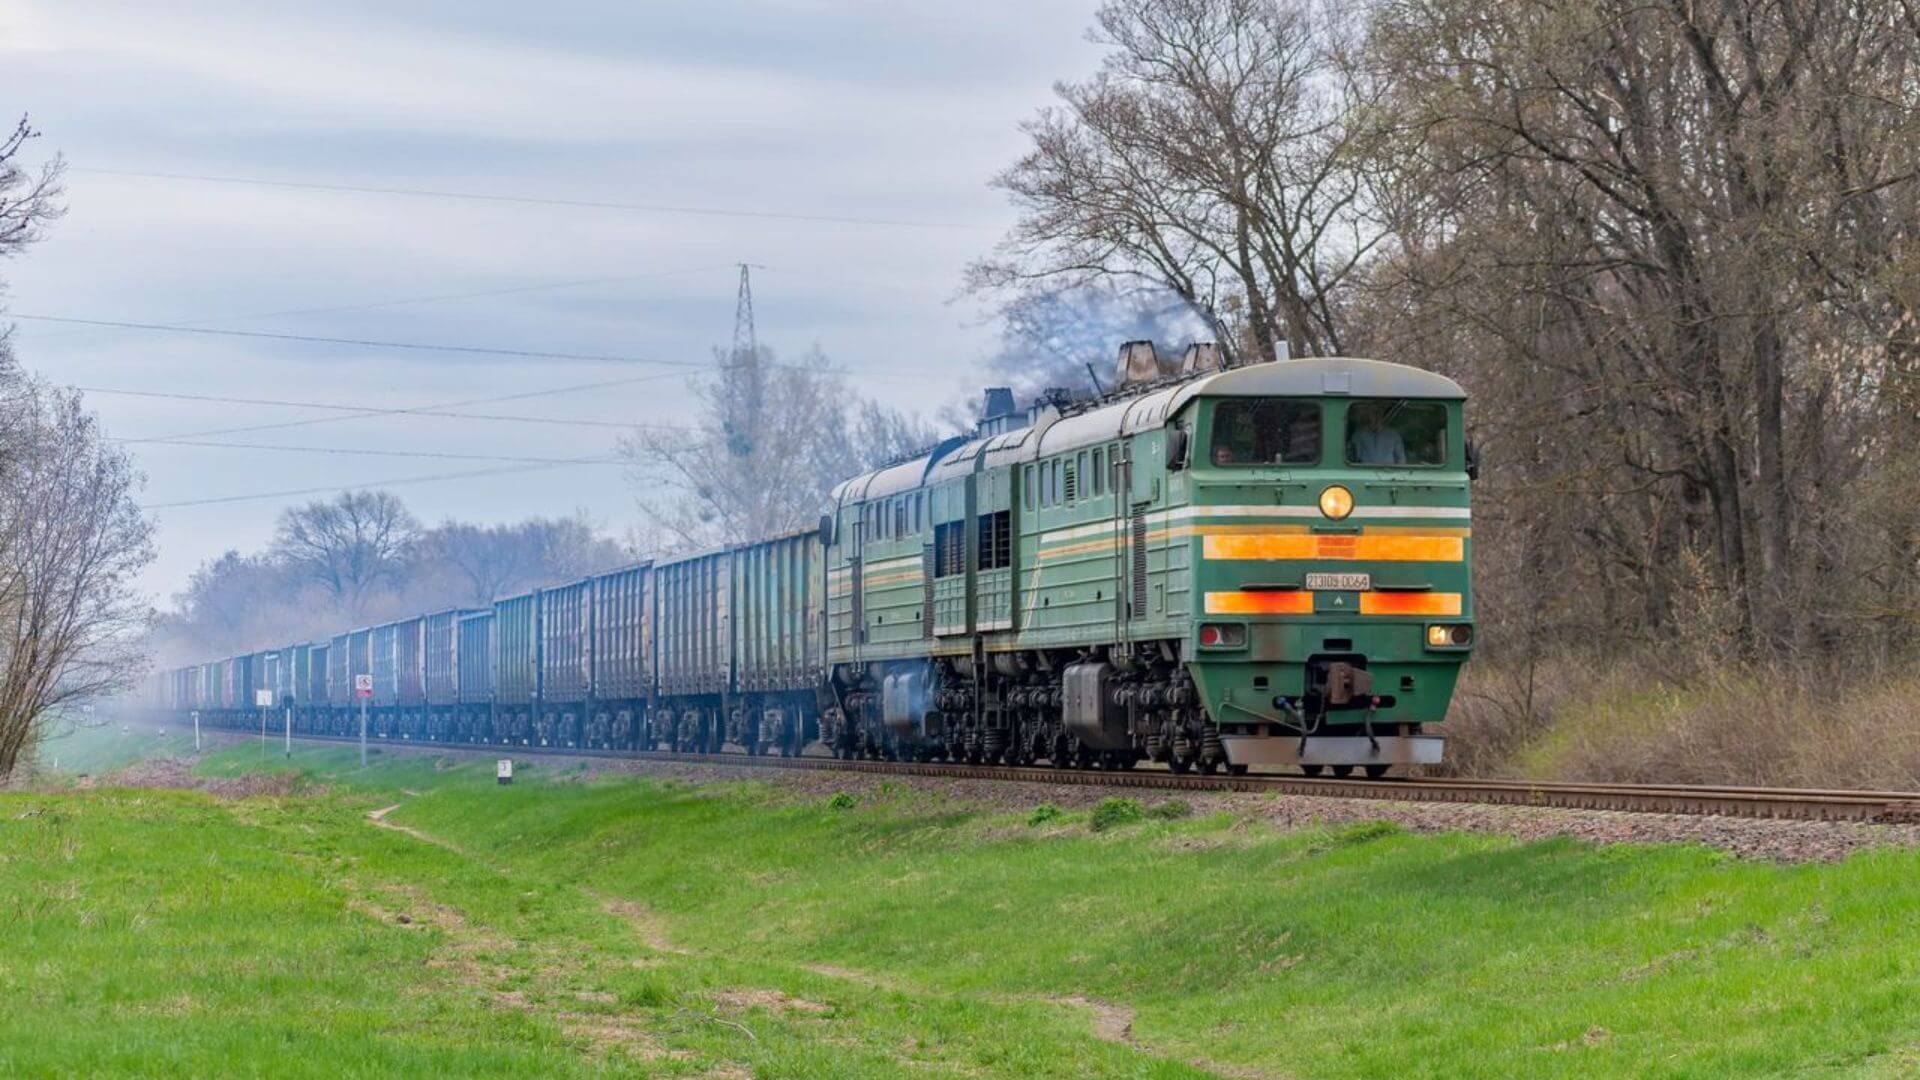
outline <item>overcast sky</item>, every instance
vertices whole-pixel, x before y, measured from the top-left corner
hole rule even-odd
[[[977,304],[956,300],[962,268],[1000,236],[1012,212],[986,181],[1024,148],[1017,125],[1050,100],[1053,81],[1091,72],[1099,54],[1083,37],[1096,0],[912,3],[424,2],[246,3],[0,0],[0,110],[29,113],[43,134],[30,153],[65,155],[69,212],[47,241],[2,268],[18,357],[32,369],[83,388],[115,437],[137,440],[219,431],[192,441],[559,459],[605,455],[619,428],[410,416],[346,419],[316,408],[136,397],[111,390],[410,409],[627,380],[614,386],[464,406],[458,412],[665,425],[685,418],[684,370],[642,363],[486,356],[83,326],[25,318],[34,315],[704,363],[731,336],[739,261],[752,262],[760,339],[788,357],[818,345],[886,403],[927,413],[976,390],[994,335]],[[517,463],[135,443],[153,505],[508,467]],[[393,486],[422,518],[494,521],[583,509],[617,534],[635,514],[620,468],[590,465]],[[264,546],[280,510],[310,494],[157,509],[160,553],[144,584],[163,600],[207,557]],[[724,211],[704,214],[231,183],[213,177]],[[228,429],[331,417],[331,422],[239,432]]]

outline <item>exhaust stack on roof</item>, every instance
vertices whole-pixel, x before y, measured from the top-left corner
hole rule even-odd
[[[1120,347],[1116,371],[1116,382],[1121,386],[1151,381],[1164,374],[1152,340],[1127,341]]]
[[[1180,361],[1179,373],[1184,376],[1194,375],[1221,370],[1224,366],[1224,357],[1217,343],[1211,342],[1195,342],[1188,345]]]

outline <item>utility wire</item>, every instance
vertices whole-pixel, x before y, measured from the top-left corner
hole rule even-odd
[[[605,465],[618,463],[605,458],[582,458],[549,463],[379,480],[360,483],[287,490],[143,505],[142,510],[157,510],[334,493],[365,488],[378,488],[520,473],[586,465]]]
[[[782,220],[812,223],[926,229],[999,231],[993,227],[966,223],[798,213],[644,203],[633,203],[377,186],[277,180],[258,178],[69,166],[67,172],[150,179],[259,186],[289,189],[452,199],[485,202],[569,207],[766,220]]]
[[[431,406],[413,408],[371,409],[365,406],[299,400],[246,398],[85,386],[72,386],[76,390],[86,393],[273,407],[292,407],[329,410],[353,415],[312,419],[240,429],[226,429],[226,432],[306,425],[380,415],[405,415],[612,428],[688,432],[694,429],[681,425],[555,417],[534,417],[454,412]],[[517,395],[511,397],[540,396],[655,380],[661,376],[650,376],[642,379],[616,380]],[[161,442],[187,444],[183,440],[222,432],[206,432],[171,436],[140,438],[120,438],[115,441],[139,443]],[[201,443],[196,445],[237,445]]]
[[[600,362],[650,364],[702,370],[708,366],[700,362],[604,354],[591,354],[415,342],[403,342],[176,325],[127,321],[16,313],[10,313],[7,318],[64,324],[296,342],[346,345],[362,347],[547,359]]]
[[[361,418],[388,415],[408,415],[430,410],[456,409],[471,405],[486,404],[653,381],[670,376],[675,373],[666,373],[634,378],[573,385],[545,390],[438,403],[401,409],[367,409],[343,415],[189,432],[139,441],[164,443],[174,439],[195,439],[213,436],[311,426]],[[565,420],[557,418],[552,421],[582,426],[600,426],[603,421]]]
[[[733,270],[736,264],[727,263],[640,274],[568,280],[456,293],[439,294],[360,303],[178,320],[163,324],[171,328],[199,326],[214,322],[346,313],[412,305],[503,296],[686,275],[724,269]],[[36,336],[36,342],[63,339],[74,334],[87,334],[87,329]]]
[[[422,451],[389,450],[360,448],[297,446],[286,445],[169,440],[164,445],[237,450],[295,452],[348,456],[364,456],[482,461],[553,465],[585,463],[580,459],[570,459]],[[619,463],[624,459],[606,458],[601,461],[608,464]],[[135,442],[141,440],[109,439],[116,442]]]
[[[404,342],[179,325],[8,312],[6,318],[62,324],[309,343],[348,345],[357,347],[500,356],[527,359],[551,359],[592,362],[661,365],[690,371],[710,371],[712,367],[704,362],[606,354],[592,354],[419,342]],[[794,368],[834,375],[857,374],[864,378],[923,378],[902,373],[865,371],[846,369],[821,369],[810,366],[775,362],[764,366],[771,368]]]

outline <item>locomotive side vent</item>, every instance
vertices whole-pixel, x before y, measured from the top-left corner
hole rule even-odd
[[[1147,581],[1147,534],[1146,505],[1140,503],[1132,508],[1131,529],[1131,593],[1130,615],[1134,618],[1144,617],[1146,613]]]
[[[936,566],[934,544],[923,545],[923,561],[922,572],[923,592],[922,629],[923,637],[930,640],[934,637],[935,623],[934,607],[935,593],[934,582]]]

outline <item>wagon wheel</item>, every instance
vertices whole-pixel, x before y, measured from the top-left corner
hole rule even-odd
[[[1324,770],[1324,766],[1317,764],[1302,764],[1301,769],[1304,775],[1308,777],[1320,777]]]
[[[1331,766],[1331,771],[1336,778],[1346,778],[1351,776],[1353,772],[1353,766],[1350,764],[1339,764]]]
[[[1237,776],[1244,776],[1248,774],[1250,766],[1246,764],[1233,764],[1229,763],[1227,766],[1227,771],[1230,775]]]
[[[1391,768],[1391,764],[1381,763],[1379,764],[1368,764],[1364,766],[1365,776],[1370,779],[1379,779],[1385,776]]]

